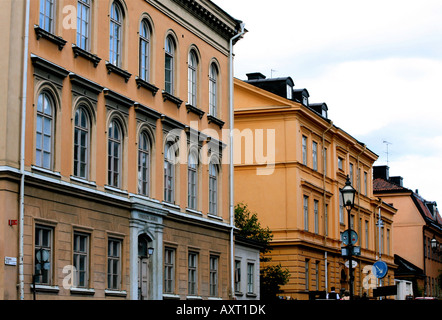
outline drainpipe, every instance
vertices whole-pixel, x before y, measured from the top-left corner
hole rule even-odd
[[[234,117],[233,94],[233,84],[234,80],[233,69],[233,50],[234,40],[243,36],[245,32],[245,25],[241,21],[240,26],[240,32],[238,33],[230,39],[229,48],[229,79],[230,83],[229,92],[229,109],[230,137],[230,152],[229,175],[230,179],[229,184],[230,214],[230,257],[231,289],[231,293],[233,299],[234,297],[234,233],[234,227],[235,229],[234,220],[234,182],[233,143]]]
[[[26,0],[25,17],[24,43],[23,62],[22,96],[21,134],[20,143],[20,173],[21,175],[19,201],[19,271],[18,269],[19,277],[19,299],[24,301],[24,197],[25,163],[25,144],[26,122],[27,85],[28,67],[28,47],[29,31],[30,9],[30,0]]]
[[[325,146],[325,135],[333,126],[333,121],[330,121],[330,126],[323,132],[322,137],[322,142],[323,174],[323,205],[324,219],[325,220],[326,205],[326,173],[325,169],[326,167]],[[327,250],[326,248],[324,253],[325,265],[325,286],[327,293],[328,291],[328,269],[327,262],[328,264],[327,255]],[[328,229],[325,223],[328,223],[328,218],[327,221],[325,221],[324,222],[324,226],[327,231]],[[327,235],[324,231],[325,236],[323,241],[326,241]]]

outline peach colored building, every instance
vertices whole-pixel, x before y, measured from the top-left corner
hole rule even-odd
[[[371,280],[366,284],[367,276],[371,279],[371,266],[377,259],[379,238],[376,223],[380,209],[384,227],[382,231],[383,259],[390,268],[383,285],[394,284],[393,273],[394,268],[391,225],[397,210],[373,196],[372,181],[372,167],[378,156],[368,149],[365,145],[337,126],[328,117],[328,106],[324,103],[314,104],[309,102],[309,92],[305,89],[294,89],[294,81],[289,77],[267,79],[260,73],[249,74],[246,81],[235,79],[235,197],[235,202],[244,202],[257,214],[262,224],[270,228],[274,236],[270,255],[273,263],[279,263],[290,271],[290,282],[283,287],[281,295],[295,299],[308,299],[313,295],[329,292],[332,286],[338,290],[349,288],[348,275],[341,252],[341,233],[347,229],[347,212],[342,206],[340,192],[348,176],[357,192],[354,208],[351,212],[352,229],[358,233],[359,239],[356,245],[361,248],[361,255],[354,258],[358,264],[354,271],[354,294],[359,297],[365,292],[372,296],[371,289],[377,285]]]
[[[0,67],[2,75],[0,90],[0,202],[0,299],[32,299],[34,291],[39,299],[166,299],[228,299],[231,295],[232,226],[229,214],[229,167],[222,155],[228,143],[220,131],[229,128],[229,72],[233,38],[240,35],[240,23],[209,0],[4,0],[0,22],[3,31]]]
[[[376,166],[373,185],[375,195],[379,197],[384,201],[393,205],[398,211],[394,217],[392,226],[393,238],[393,251],[399,267],[395,276],[396,278],[414,281],[416,295],[435,297],[442,297],[441,282],[442,272],[442,219],[439,213],[436,202],[426,200],[416,191],[404,187],[403,178],[399,176],[390,177],[388,166]]]

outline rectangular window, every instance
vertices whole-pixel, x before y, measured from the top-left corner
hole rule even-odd
[[[304,212],[304,228],[307,232],[309,227],[308,222],[309,217],[308,216],[308,197],[306,196],[304,196],[303,208]]]
[[[90,24],[90,0],[78,0],[77,7],[77,46],[84,50],[89,51]]]
[[[113,239],[108,239],[108,260],[107,285],[108,289],[120,290],[121,286],[121,240]]]
[[[326,177],[327,173],[327,148],[324,148],[323,151],[323,156],[324,170],[324,174]]]
[[[188,294],[191,295],[196,295],[197,293],[197,257],[198,257],[196,253],[189,253],[188,256]]]
[[[54,0],[40,0],[40,9],[39,22],[39,26],[46,31],[52,33],[54,32]]]
[[[247,293],[254,293],[254,264],[252,263],[248,263],[247,266]]]
[[[349,176],[351,184],[354,185],[354,181],[353,179],[354,177],[353,172],[354,174],[353,165],[354,164],[350,163],[349,172]]]
[[[74,233],[73,256],[73,262],[75,269],[75,287],[87,288],[89,283],[89,235],[80,233]]]
[[[386,248],[387,246],[386,251],[387,255],[390,255],[390,231],[388,228],[386,232],[387,241]]]
[[[210,256],[210,277],[209,282],[210,292],[210,296],[214,297],[219,295],[218,294],[218,262],[219,258],[216,256]]]
[[[235,262],[235,292],[241,292],[241,261],[237,260]]]
[[[366,219],[365,224],[365,246],[367,250],[369,246],[369,223]]]
[[[340,224],[344,224],[344,213],[343,200],[341,195],[337,195],[339,196],[339,220]]]
[[[315,278],[316,290],[318,291],[320,287],[320,262],[318,261],[316,261],[315,268],[316,266],[315,271]]]
[[[338,169],[343,170],[343,159],[340,157],[338,157]]]
[[[328,203],[325,207],[325,235],[328,236]]]
[[[314,229],[316,234],[320,233],[319,232],[319,202],[318,200],[314,200]]]
[[[53,268],[52,264],[53,234],[53,229],[48,227],[42,226],[36,226],[35,231],[35,266],[34,270],[36,277],[36,283],[39,284],[51,285]]]
[[[175,250],[170,248],[166,248],[165,250],[164,265],[164,293],[174,293],[175,283]]]
[[[318,144],[315,142],[313,142],[312,147],[312,151],[313,165],[313,169],[317,171],[318,169],[318,157],[317,159]]]
[[[307,165],[307,138],[306,136],[302,136],[302,160],[304,165]]]
[[[309,291],[309,280],[310,276],[309,263],[310,262],[309,259],[306,259],[305,262],[305,290]]]
[[[367,172],[364,172],[364,195],[367,196],[368,194],[368,176]]]

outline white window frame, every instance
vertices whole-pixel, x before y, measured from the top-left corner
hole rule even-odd
[[[77,35],[76,42],[77,46],[86,51],[90,51],[90,38],[91,32],[90,28],[91,12],[91,0],[78,0],[77,5]]]
[[[174,203],[175,181],[175,157],[176,157],[173,146],[170,142],[165,145],[164,158],[164,201],[171,203]],[[170,184],[167,183],[170,182]]]
[[[77,108],[75,115],[74,124],[74,176],[85,179],[88,179],[89,171],[89,162],[90,130],[90,118],[86,108],[82,105]],[[83,125],[83,117],[85,118],[84,121],[85,125]],[[82,172],[82,167],[84,167],[84,172]]]
[[[35,228],[34,258],[38,250],[43,249],[49,252],[49,259],[48,263],[49,265],[49,269],[40,270],[40,275],[36,277],[35,283],[45,285],[52,285],[53,277],[53,249],[54,241],[53,243],[54,232],[54,228],[42,225],[36,225]],[[47,243],[43,243],[44,238],[43,237],[43,231],[48,233],[47,239]],[[38,261],[34,260],[34,269],[35,275],[37,272],[37,262]]]
[[[122,242],[120,239],[110,238],[108,239],[107,272],[107,289],[116,290],[121,290],[121,263],[122,255],[121,257],[122,249]]]
[[[196,210],[198,206],[198,161],[196,155],[191,152],[190,154],[189,152],[188,163],[188,208]]]
[[[197,108],[197,83],[198,79],[197,75],[198,67],[198,59],[196,54],[194,50],[190,50],[188,57],[188,103],[193,106]]]
[[[148,134],[144,131],[139,134],[138,149],[138,193],[149,197],[150,191],[150,173],[151,161],[150,157],[151,149],[150,140]]]
[[[74,232],[73,247],[73,265],[75,268],[75,275],[74,279],[75,287],[84,288],[89,288],[89,247],[90,235],[88,234],[78,232]],[[83,274],[83,283],[80,282],[81,274]],[[82,263],[81,262],[82,258],[84,260],[83,267],[81,267]],[[85,241],[82,248],[81,241]]]
[[[123,132],[121,126],[117,120],[113,119],[109,125],[108,142],[108,185],[113,187],[120,188],[121,186],[122,174],[121,170],[122,166],[123,154],[122,155],[123,145]],[[115,132],[118,128],[119,137],[115,137]],[[115,154],[115,150],[118,150],[118,154],[119,155]],[[114,147],[117,146],[117,149]],[[117,161],[117,164],[114,162]]]
[[[308,205],[309,197],[304,195],[303,198],[303,202],[304,220],[304,230],[307,231],[309,230],[309,218],[308,209],[309,211]]]
[[[140,29],[139,34],[140,40],[140,44],[139,59],[140,57],[139,66],[139,75],[142,80],[149,82],[150,80],[150,41],[151,31],[150,26],[147,20],[143,19],[140,24]]]
[[[218,73],[219,75],[218,69],[215,63],[212,63],[210,67],[209,78],[209,114],[215,117],[217,117],[218,109]]]
[[[175,78],[174,80],[175,74],[174,76],[175,70],[175,49],[176,51],[175,45],[176,47],[175,42],[171,35],[168,35],[165,40],[165,91],[170,94],[174,95],[174,84]],[[169,80],[168,82],[168,78],[169,76]]]
[[[39,27],[48,32],[53,33],[54,33],[55,25],[55,1],[53,0],[40,0],[39,21]]]
[[[122,54],[123,32],[123,12],[119,3],[114,0],[111,6],[110,21],[110,32],[109,36],[110,41],[109,48],[109,62],[114,65],[118,67],[122,67]]]
[[[44,168],[49,170],[53,170],[53,159],[54,139],[55,135],[54,132],[55,124],[54,126],[55,118],[55,103],[52,94],[46,91],[44,91],[39,94],[37,105],[36,141],[35,151],[36,149],[36,166]],[[48,155],[49,159],[49,163],[45,163],[45,155]],[[45,107],[50,107],[48,112]]]
[[[217,215],[218,211],[218,177],[219,173],[218,166],[214,163],[211,162],[209,165],[209,213],[215,215]]]

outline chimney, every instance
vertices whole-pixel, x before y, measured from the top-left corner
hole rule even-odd
[[[245,75],[247,76],[249,81],[252,80],[262,80],[266,79],[266,76],[261,73],[257,72],[253,72],[255,73],[249,73]]]
[[[392,183],[393,183],[399,186],[403,187],[403,178],[400,176],[393,176],[395,177],[390,177],[389,181]]]
[[[381,178],[387,181],[389,181],[389,167],[387,166],[373,166],[373,179]]]

